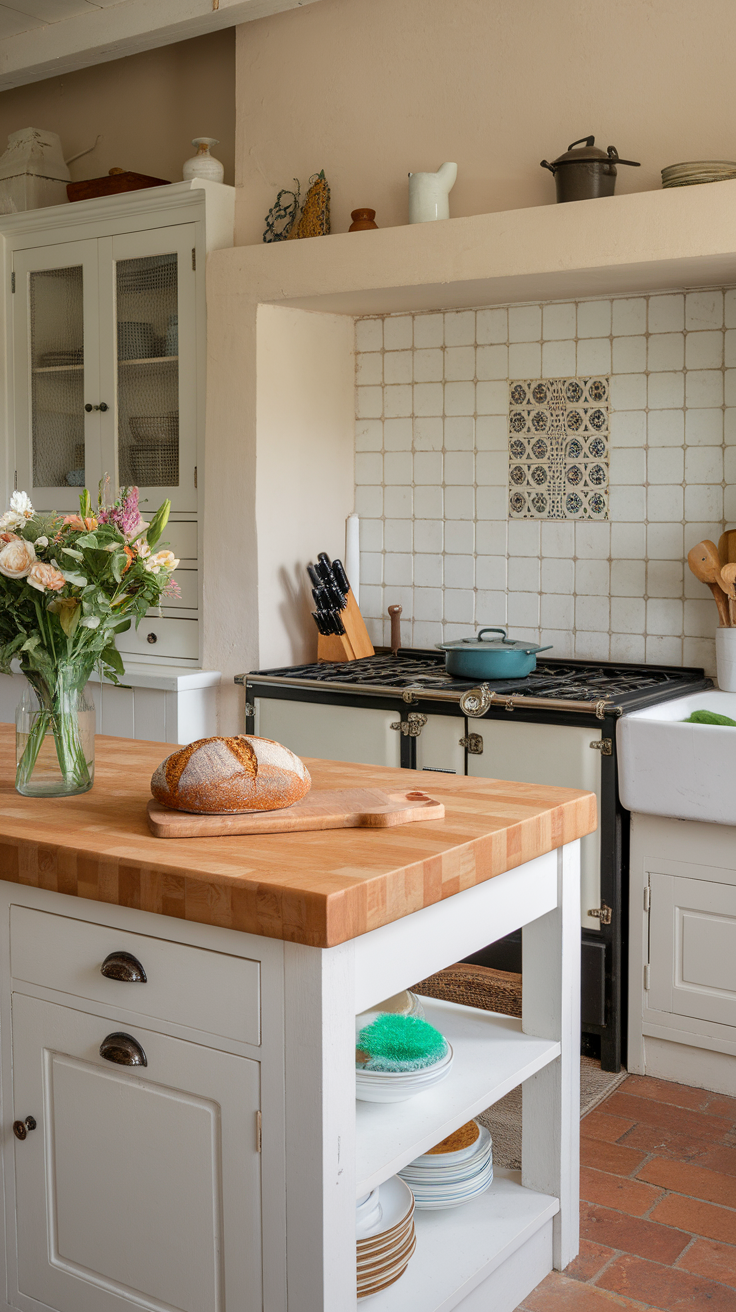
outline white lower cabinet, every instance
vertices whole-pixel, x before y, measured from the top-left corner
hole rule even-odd
[[[260,1106],[260,1065],[256,1061],[14,992],[12,1000],[14,1118],[35,1118],[36,1127],[14,1141],[19,1293],[61,1312],[112,1312],[133,1305],[162,1312],[254,1312],[262,1307],[260,1172],[257,1116]],[[144,1052],[147,1065],[120,1065],[99,1055],[110,1035],[123,1031]],[[111,1052],[120,1051],[120,1039],[107,1044]]]

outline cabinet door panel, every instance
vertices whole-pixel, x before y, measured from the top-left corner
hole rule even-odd
[[[85,403],[99,406],[99,346],[97,330],[98,282],[97,240],[87,240],[15,252],[14,259],[16,290],[12,298],[15,383],[15,422],[18,487],[28,492],[37,510],[78,510],[79,484],[99,478],[100,411],[85,412]]]
[[[195,272],[192,266],[192,249],[195,244],[195,224],[184,224],[167,228],[113,237],[111,245],[112,268],[100,277],[104,297],[112,279],[113,319],[116,326],[116,467],[119,486],[136,484],[152,510],[167,496],[176,510],[197,510],[194,470],[196,462],[197,399]]]
[[[344,706],[329,706],[283,699],[257,698],[256,703],[256,734],[275,740],[287,746],[299,756],[311,756],[333,760],[400,767],[401,734],[391,728],[391,723],[399,719],[399,711]]]
[[[718,882],[652,873],[650,877],[651,895],[650,923],[651,983],[648,1006],[658,1010],[736,1027],[736,887]]]
[[[63,1312],[119,1312],[120,1304],[178,1312],[254,1312],[261,1307],[260,1215],[260,1159],[256,1149],[255,1116],[260,1099],[258,1063],[134,1027],[128,1031],[147,1054],[147,1067],[117,1066],[99,1057],[99,1045],[118,1024],[19,994],[13,994],[14,1116],[36,1116],[37,1128],[15,1146],[20,1291]]]

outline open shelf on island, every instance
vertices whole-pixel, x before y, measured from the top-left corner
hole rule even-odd
[[[395,1284],[368,1300],[359,1300],[358,1309],[365,1303],[373,1312],[449,1312],[536,1235],[560,1209],[557,1198],[522,1188],[517,1172],[496,1172],[492,1186],[486,1193],[460,1207],[433,1211],[415,1210],[416,1249],[405,1272]],[[529,1272],[530,1288],[538,1282],[531,1262]],[[488,1309],[497,1304],[489,1292]],[[551,1236],[549,1244],[551,1262]]]
[[[428,1021],[444,1034],[454,1049],[454,1059],[450,1075],[435,1087],[402,1103],[380,1103],[356,1102],[356,1196],[362,1196],[460,1126],[560,1055],[560,1043],[523,1034],[518,1019],[423,996],[421,1000]]]

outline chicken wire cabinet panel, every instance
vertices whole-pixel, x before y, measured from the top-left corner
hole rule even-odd
[[[122,636],[120,650],[146,664],[176,661],[191,669],[200,661],[199,606],[203,565],[197,549],[202,492],[206,377],[205,268],[207,251],[232,243],[233,188],[197,181],[0,217],[6,279],[5,399],[7,431],[16,437],[0,475],[3,505],[14,487],[27,491],[38,511],[76,512],[80,490],[86,485],[94,501],[100,481],[108,477],[113,496],[123,486],[138,485],[143,515],[148,518],[167,497],[172,503],[172,518],[161,545],[170,545],[183,564],[181,598],[168,598],[164,620],[152,613],[143,633]]]

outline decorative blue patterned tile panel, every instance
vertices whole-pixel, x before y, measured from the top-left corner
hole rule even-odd
[[[608,515],[609,443],[609,379],[605,377],[590,378],[558,378],[511,381],[509,419],[509,517],[514,518],[607,520]]]

